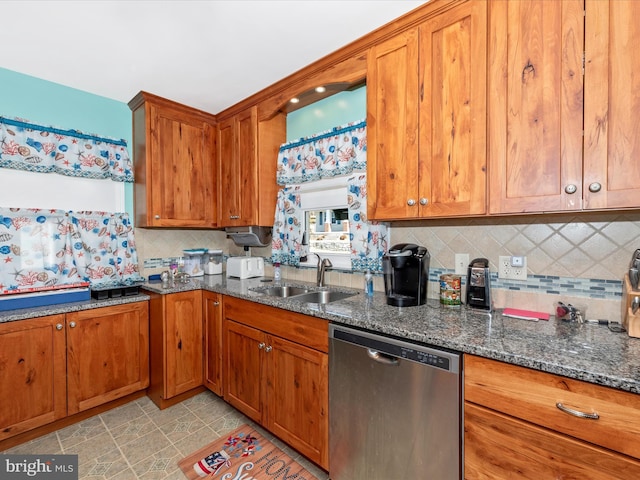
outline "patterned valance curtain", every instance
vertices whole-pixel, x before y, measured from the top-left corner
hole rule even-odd
[[[283,185],[300,184],[306,182],[342,175],[347,175],[356,170],[366,169],[366,120],[347,124],[316,135],[287,143],[281,146],[278,157],[277,174],[277,183]]]
[[[350,237],[351,243],[351,262],[353,271],[363,271],[382,272],[382,258],[389,246],[388,229],[385,225],[375,221],[367,221],[366,207],[367,203],[366,174],[360,174],[347,179],[348,187],[348,196],[347,194]]]
[[[300,258],[308,255],[308,246],[302,244],[302,240],[304,235],[304,212],[301,205],[300,186],[281,188],[278,192],[275,217],[272,238],[272,262],[286,265],[299,266],[300,262]]]
[[[39,125],[20,119],[11,119],[0,116],[0,167],[43,173],[56,173],[68,176],[96,179],[109,179],[120,182],[133,182],[133,169],[125,141],[86,134],[76,130],[65,130],[53,127]]]
[[[0,208],[0,294],[40,290],[76,285],[86,281],[92,286],[126,285],[144,281],[139,273],[138,262],[132,225],[127,213],[89,212],[66,212],[62,210],[47,210],[10,208]]]

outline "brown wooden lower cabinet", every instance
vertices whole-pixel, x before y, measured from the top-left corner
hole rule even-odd
[[[164,294],[159,294],[152,292],[144,292],[150,295],[150,384],[147,393],[150,399],[161,409],[172,405],[204,390],[203,332],[202,293],[201,289],[183,292]]]
[[[640,464],[638,438],[640,434],[640,403],[636,395],[556,375],[470,355],[465,355],[464,450],[464,473],[467,480],[530,479],[534,480],[555,479],[591,480],[640,478]],[[583,418],[563,412],[557,407],[557,403],[587,414],[598,414],[598,419]]]
[[[640,478],[640,462],[624,455],[594,446],[590,444],[476,405],[465,402],[465,428],[464,443],[465,447],[464,470],[466,479],[484,479],[488,480],[511,479],[525,480],[564,479],[586,480],[623,479]]]
[[[324,320],[230,297],[224,297],[223,310],[224,348],[224,398],[232,405],[271,431],[282,440],[322,467],[328,470],[328,323]]]
[[[149,385],[149,355],[148,336],[149,322],[147,301],[92,310],[88,310],[66,314],[67,342],[67,355],[68,411],[69,415],[97,406],[145,388]]]
[[[2,401],[0,408],[0,441],[145,389],[149,382],[148,327],[148,302],[126,304],[31,319],[0,323],[0,397]]]
[[[0,324],[0,396],[2,403],[0,410],[0,440],[4,439],[52,422],[67,415],[65,316],[62,314],[33,319],[10,322]]]
[[[223,394],[222,377],[222,362],[223,358],[222,353],[222,295],[218,293],[202,291],[203,301],[204,333],[204,376],[205,386],[210,390],[220,396]]]

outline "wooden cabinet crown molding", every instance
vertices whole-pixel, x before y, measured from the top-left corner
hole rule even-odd
[[[174,109],[194,117],[200,116],[203,121],[214,124],[218,121],[216,115],[188,106],[150,93],[145,91],[140,91],[137,95],[128,102],[129,109],[133,111],[141,106],[145,103],[151,103],[158,106]]]
[[[340,63],[359,65],[358,57],[365,56],[368,49],[375,44],[415,26],[451,7],[460,4],[465,3],[470,0],[431,0],[402,16],[374,30],[341,48],[327,55],[248,97],[234,105],[218,113],[219,118],[228,118],[252,106],[264,102],[269,102],[259,113],[259,120],[268,119],[277,112],[273,110],[272,98],[288,99],[303,92],[314,86],[323,83],[319,80],[327,76],[325,72],[330,72]],[[344,81],[334,77],[331,82]],[[346,72],[343,72],[344,78],[349,78]]]

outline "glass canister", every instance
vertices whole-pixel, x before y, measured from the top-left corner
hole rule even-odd
[[[184,272],[191,277],[202,276],[204,275],[204,259],[207,249],[189,249],[187,250],[183,250],[184,258]]]
[[[204,273],[207,275],[213,275],[222,274],[223,258],[223,254],[222,250],[208,250],[208,253],[204,255],[206,260],[204,263]]]

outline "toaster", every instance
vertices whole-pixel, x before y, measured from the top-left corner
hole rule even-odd
[[[227,262],[226,277],[234,277],[244,279],[264,276],[264,259],[260,257],[248,257],[232,257],[228,258]]]

